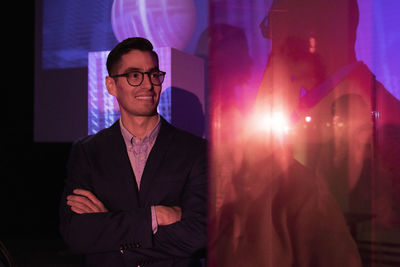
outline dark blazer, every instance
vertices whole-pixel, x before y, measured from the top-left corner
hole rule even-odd
[[[148,158],[143,174],[139,191],[132,170],[118,121],[110,127],[76,142],[72,148],[68,165],[68,172],[60,209],[60,230],[65,241],[73,252],[85,255],[85,266],[136,266],[140,265],[163,266],[195,266],[199,264],[198,258],[205,252],[206,237],[207,173],[206,144],[205,140],[178,129],[161,118],[161,126],[159,134]],[[78,188],[86,189],[94,193],[110,211],[105,213],[95,213],[79,215],[72,212],[66,204],[66,196],[72,194],[72,190]],[[182,210],[182,220],[167,226],[159,226],[155,235],[152,231],[151,212],[151,205],[181,206]]]

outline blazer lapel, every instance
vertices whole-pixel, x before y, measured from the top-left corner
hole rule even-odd
[[[131,203],[135,206],[139,206],[139,198],[138,189],[135,178],[126,149],[126,146],[123,139],[119,124],[119,120],[110,127],[110,142],[107,142],[109,154],[108,157],[110,162],[112,162],[113,170],[115,173],[114,179],[118,180],[121,188],[121,192],[127,192],[127,194],[120,194],[121,200],[127,203]]]
[[[168,148],[174,135],[173,128],[170,124],[161,117],[161,127],[155,143],[150,153],[144,169],[140,185],[140,189],[139,194],[142,206],[146,203],[146,198],[148,194],[150,188],[151,188],[155,178],[157,177],[157,173],[161,163],[163,162],[165,157],[167,153]]]

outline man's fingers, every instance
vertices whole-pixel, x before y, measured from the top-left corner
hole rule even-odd
[[[73,196],[69,196],[67,199],[67,205],[77,208],[86,213],[96,212],[96,207],[87,199],[86,199],[83,197]]]
[[[74,194],[81,195],[86,197],[90,200],[97,206],[100,211],[107,211],[105,207],[101,201],[91,192],[87,190],[81,189],[76,189],[72,191]]]
[[[178,206],[174,206],[171,208],[175,211],[175,215],[177,219],[177,221],[180,221],[182,216],[182,209]]]
[[[81,189],[76,189],[72,192],[76,195],[71,195],[66,198],[69,200],[71,200],[79,202],[89,207],[90,211],[87,212],[107,212],[108,210],[104,205],[94,194],[87,190]],[[85,210],[87,209],[82,209]]]
[[[159,225],[167,225],[180,221],[182,215],[181,208],[177,206],[170,207],[166,206],[158,205],[160,206],[155,206],[155,209],[157,221]]]
[[[173,206],[172,208],[176,211],[181,213],[182,209],[181,211],[181,207],[177,206]]]
[[[100,202],[90,191],[81,189],[76,189],[72,191],[74,192],[73,193],[77,195],[81,195],[86,197],[90,200],[95,204],[96,204]]]
[[[80,209],[74,206],[71,206],[71,210],[76,213],[79,214],[89,213],[87,211]]]

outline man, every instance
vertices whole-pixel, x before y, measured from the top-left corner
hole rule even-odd
[[[60,210],[61,222],[61,234],[73,252],[84,254],[86,266],[140,266],[148,263],[154,266],[196,266],[200,264],[199,258],[204,251],[206,240],[206,197],[207,193],[206,144],[204,140],[173,127],[156,113],[160,97],[161,87],[165,73],[159,70],[158,57],[149,41],[143,38],[127,38],[118,44],[110,53],[106,62],[109,75],[106,79],[106,85],[109,93],[117,98],[121,114],[120,119],[110,127],[76,142],[71,152],[68,167],[68,174]]]
[[[346,215],[348,223],[353,226],[364,218],[370,220],[376,240],[385,231],[397,231],[400,224],[399,190],[400,128],[400,102],[387,91],[365,64],[357,60],[355,50],[356,35],[359,17],[357,0],[274,0],[268,15],[261,26],[262,34],[272,40],[272,49],[258,97],[258,105],[262,106],[267,102],[277,106],[283,106],[287,112],[292,113],[297,125],[295,131],[296,139],[293,143],[293,150],[297,160],[314,171],[315,175],[325,182]]]
[[[261,266],[265,267],[284,266],[361,266],[360,258],[355,244],[345,223],[344,217],[332,196],[316,183],[312,172],[293,159],[286,143],[288,136],[284,134],[286,125],[283,114],[269,114],[267,109],[264,113],[239,113],[235,103],[235,93],[232,88],[246,81],[246,75],[239,76],[247,71],[243,64],[225,64],[236,60],[240,63],[247,61],[242,57],[246,51],[246,45],[239,46],[237,39],[243,41],[239,31],[231,30],[235,38],[229,39],[229,29],[223,25],[213,25],[210,30],[210,42],[211,52],[209,62],[211,93],[213,93],[212,112],[212,141],[210,147],[212,162],[210,173],[212,180],[210,191],[209,230],[208,257],[208,266],[216,267],[233,266]]]

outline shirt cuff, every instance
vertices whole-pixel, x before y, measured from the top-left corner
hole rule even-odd
[[[154,235],[157,232],[158,228],[158,224],[156,215],[155,208],[154,206],[151,206],[152,223],[152,230]]]

